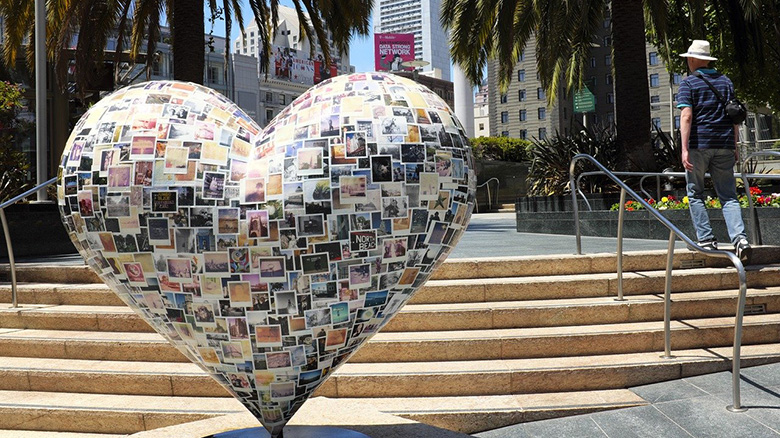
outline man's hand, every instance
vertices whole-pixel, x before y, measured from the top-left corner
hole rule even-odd
[[[688,148],[683,148],[682,151],[681,157],[683,166],[686,170],[691,171],[693,170],[693,166],[691,162],[689,160]]]

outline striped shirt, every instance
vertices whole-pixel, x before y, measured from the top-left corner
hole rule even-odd
[[[702,79],[689,74],[681,83],[677,95],[678,108],[693,107],[693,117],[689,141],[689,149],[735,149],[734,126],[730,118],[726,115],[724,105]],[[727,101],[734,97],[733,84],[729,78],[713,69],[698,69],[721,94]]]

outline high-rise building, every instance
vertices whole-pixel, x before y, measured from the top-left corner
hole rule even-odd
[[[475,94],[474,103],[474,126],[475,128],[474,137],[485,137],[490,136],[489,98],[489,90],[487,84],[482,84]]]
[[[444,80],[451,80],[449,47],[447,35],[439,20],[441,4],[441,0],[377,0],[373,12],[373,33],[414,34],[415,59],[431,62],[430,64],[422,68],[422,71]]]

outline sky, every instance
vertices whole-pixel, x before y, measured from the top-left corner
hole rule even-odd
[[[365,37],[354,35],[350,44],[350,64],[354,66],[356,72],[374,71],[373,28],[369,20],[370,27],[369,32],[369,36]],[[246,26],[255,18],[246,0],[242,0],[242,12]],[[215,24],[213,32],[215,36],[225,36],[225,32],[224,21],[219,21]],[[240,33],[239,27],[234,23],[232,31],[231,39],[235,40]],[[206,33],[210,32],[211,26],[208,20],[209,15],[207,9],[205,28]],[[292,0],[281,0],[280,4],[291,7],[293,7]]]

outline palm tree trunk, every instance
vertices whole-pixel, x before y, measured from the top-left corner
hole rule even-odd
[[[621,0],[612,2],[612,25],[614,64],[614,82],[616,110],[617,139],[621,152],[620,167],[627,170],[642,170],[647,171],[656,170],[650,139],[651,117],[650,110],[648,78],[645,44],[645,32],[642,0]]]
[[[188,81],[203,85],[205,59],[204,32],[204,13],[202,1],[193,2],[186,0],[173,0],[171,23],[172,23],[174,76],[175,80]]]

